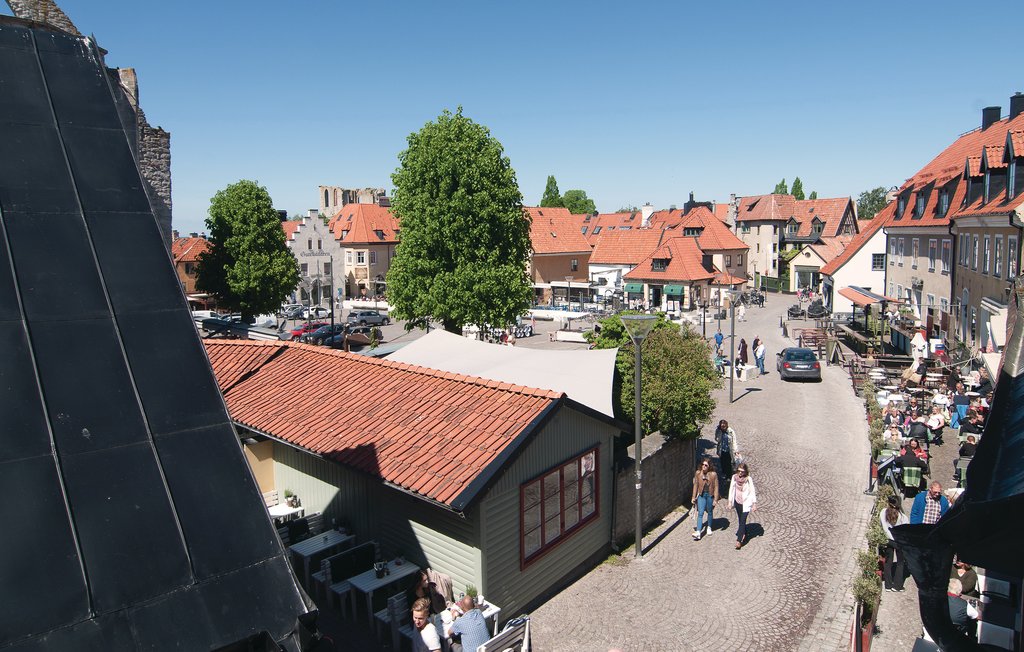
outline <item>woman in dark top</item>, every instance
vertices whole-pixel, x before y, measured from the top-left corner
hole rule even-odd
[[[748,355],[747,344],[742,337],[739,344],[739,354],[738,356],[743,365],[746,365],[748,361]]]
[[[433,616],[442,613],[447,607],[447,600],[438,590],[435,584],[429,581],[429,576],[427,570],[421,569],[414,576],[414,582],[407,591],[408,604],[413,604],[417,599],[424,598],[428,599],[430,603],[430,615]]]

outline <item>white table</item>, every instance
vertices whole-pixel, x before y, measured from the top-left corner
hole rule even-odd
[[[279,503],[268,508],[269,515],[274,519],[291,520],[292,517],[298,517],[304,515],[304,508],[300,507],[291,507],[285,503]]]
[[[289,546],[290,553],[303,559],[303,586],[309,586],[310,570],[310,559],[318,553],[337,548],[355,538],[354,535],[342,533],[336,530],[330,530],[321,534],[315,535],[303,541]]]
[[[374,615],[372,600],[374,591],[418,572],[418,566],[407,561],[398,566],[394,561],[388,561],[387,566],[390,573],[378,578],[374,569],[366,571],[347,580],[351,585],[353,589],[366,595],[368,617],[372,627]]]

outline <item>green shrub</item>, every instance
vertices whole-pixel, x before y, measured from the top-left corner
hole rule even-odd
[[[877,516],[875,516],[871,521],[868,526],[866,534],[866,538],[869,545],[872,550],[876,550],[880,547],[886,544],[888,540]]]
[[[874,612],[875,607],[880,598],[882,590],[882,580],[874,574],[871,578],[863,576],[858,577],[854,582],[853,587],[853,594],[856,600],[861,603],[863,618],[862,624],[870,620]]]

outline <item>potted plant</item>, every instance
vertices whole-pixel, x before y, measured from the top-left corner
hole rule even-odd
[[[286,489],[284,492],[286,503],[289,507],[298,508],[301,504],[297,495],[294,494],[290,489]]]

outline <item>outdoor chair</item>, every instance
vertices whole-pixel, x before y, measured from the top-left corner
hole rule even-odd
[[[286,524],[286,528],[288,537],[288,545],[292,545],[312,536],[309,524],[308,518],[301,518],[290,521]]]
[[[347,611],[348,599],[352,586],[347,580],[372,568],[377,556],[376,542],[367,542],[330,558],[329,575],[325,574],[323,581],[328,587],[330,594],[337,595],[340,610]],[[352,609],[354,614],[356,605],[353,600]]]
[[[954,479],[957,483],[957,488],[965,488],[966,482],[967,468],[974,457],[961,457],[956,460],[956,465],[954,473]]]
[[[903,474],[902,481],[904,486],[905,494],[907,489],[912,489],[916,492],[920,488],[922,480],[922,469],[912,466],[903,467]]]
[[[313,586],[318,597],[329,598],[327,594],[329,585],[327,580],[330,575],[331,566],[334,560],[339,557],[354,546],[355,540],[354,538],[341,545],[344,547],[340,552],[336,551],[334,553],[320,559],[311,558],[311,565],[315,567],[318,562],[321,570],[312,574]]]

